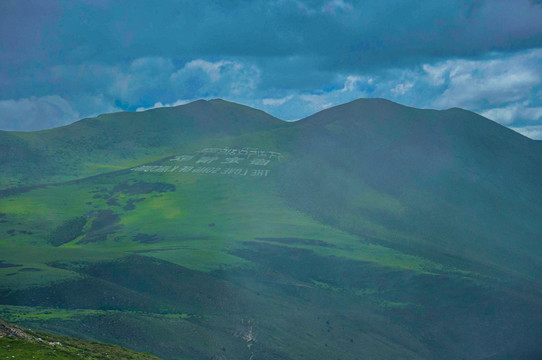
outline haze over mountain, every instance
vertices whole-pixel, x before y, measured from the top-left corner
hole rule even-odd
[[[258,110],[217,99],[146,111],[114,113],[86,119],[64,127],[36,132],[0,132],[0,235],[0,317],[27,327],[121,345],[168,359],[235,359],[239,358],[280,359],[436,359],[537,359],[541,357],[542,273],[542,145],[477,114],[456,108],[441,111],[410,108],[382,99],[362,99],[334,107],[295,122],[285,122]]]

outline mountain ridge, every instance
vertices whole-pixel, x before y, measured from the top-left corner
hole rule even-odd
[[[514,133],[533,141],[541,141],[531,139],[526,136],[481,115],[472,111],[457,107],[453,107],[446,109],[417,108],[412,106],[405,105],[383,98],[359,98],[346,103],[335,105],[300,119],[291,121],[281,119],[273,116],[262,110],[238,103],[218,98],[208,100],[200,99],[184,104],[173,106],[167,106],[156,108],[147,109],[139,111],[122,111],[102,114],[95,116],[80,119],[72,123],[54,128],[32,131],[24,131],[0,130],[0,133],[22,134],[31,133],[47,133],[56,130],[70,127],[75,124],[85,123],[99,118],[108,117],[115,115],[123,115],[143,113],[150,113],[166,111],[176,111],[205,104],[221,104],[235,107],[257,113],[264,114],[268,117],[288,123],[294,123],[303,121],[317,116],[322,113],[326,113],[331,110],[335,111],[339,108],[361,104],[365,105],[384,104],[398,108],[423,111],[436,112],[465,112],[472,115],[477,115],[482,118],[509,130]]]
[[[419,126],[419,118],[436,117],[445,118],[466,117],[470,119],[468,124],[462,124],[466,129],[462,136],[475,136],[468,133],[474,131],[481,140],[493,137],[515,137],[517,143],[540,144],[486,118],[466,110],[449,109],[445,110],[419,109],[402,105],[385,99],[371,99],[359,99],[321,111],[305,118],[292,122],[281,120],[262,111],[221,99],[199,100],[183,105],[153,109],[141,112],[124,112],[105,114],[80,120],[72,124],[57,128],[32,132],[0,131],[0,149],[4,155],[0,160],[6,174],[0,187],[7,188],[36,184],[34,173],[46,174],[49,182],[55,182],[98,174],[106,166],[128,167],[145,157],[148,161],[172,154],[177,150],[203,137],[239,136],[244,134],[275,129],[313,127],[324,121],[330,127],[337,117],[350,118],[362,117],[364,126],[371,128],[393,125],[393,115],[397,114],[414,126]],[[432,136],[445,136],[451,125],[460,126],[452,121],[445,128],[442,120],[439,129],[432,123],[426,123],[434,128]],[[381,118],[385,114],[390,119],[383,123],[374,121],[375,117]],[[59,166],[58,161],[51,161],[51,157],[59,157],[66,163]],[[427,126],[416,129],[421,133],[429,131]],[[70,167],[71,177],[61,172]],[[23,158],[26,164],[23,168],[19,163]],[[418,119],[413,122],[407,118]],[[363,130],[359,127],[353,130]],[[327,118],[330,113],[333,117]]]

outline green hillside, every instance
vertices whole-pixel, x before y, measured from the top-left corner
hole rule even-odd
[[[283,122],[257,110],[219,100],[201,101],[175,108],[105,115],[60,128],[36,133],[0,133],[0,148],[10,149],[2,159],[2,190],[0,195],[0,317],[29,328],[115,344],[169,359],[536,359],[542,354],[538,339],[542,336],[541,248],[542,228],[542,146],[475,114],[459,109],[441,111],[412,109],[380,99],[364,99],[330,109],[294,123]]]

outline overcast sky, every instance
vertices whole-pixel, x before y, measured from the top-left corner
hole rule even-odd
[[[176,105],[202,98],[221,98],[259,108],[285,120],[299,119],[326,108],[362,97],[382,97],[410,106],[441,109],[459,107],[474,111],[533,138],[542,139],[542,0],[372,0],[278,0],[196,1],[82,0],[76,1],[0,0],[0,130],[33,130],[55,127],[101,113]]]

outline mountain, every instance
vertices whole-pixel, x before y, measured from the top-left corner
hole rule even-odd
[[[288,123],[277,119],[261,111],[216,99],[209,101],[196,101],[184,106],[157,109],[143,112],[124,112],[104,115],[79,121],[70,125],[54,129],[32,132],[12,132],[0,131],[0,153],[5,154],[0,159],[3,174],[0,185],[4,188],[9,188],[63,181],[99,174],[103,172],[132,166],[142,161],[156,160],[177,149],[181,151],[196,142],[219,140],[225,138],[283,127],[288,127]]]
[[[289,162],[291,176],[281,177],[291,202],[321,220],[360,235],[369,236],[365,222],[376,228],[371,236],[385,238],[386,244],[429,257],[466,259],[492,269],[529,277],[533,280],[541,279],[542,229],[539,224],[542,214],[542,149],[540,144],[478,115],[461,109],[438,111],[409,108],[384,100],[363,99],[325,111],[300,121],[304,127],[304,136],[296,144],[297,161]],[[376,203],[369,203],[374,192],[386,196],[388,208],[383,208],[381,199],[374,199]],[[314,158],[320,162],[318,177],[313,174]]]
[[[9,321],[39,330],[113,343],[169,359],[359,359],[538,359],[542,356],[540,316],[542,312],[541,260],[542,252],[542,145],[478,115],[458,108],[442,111],[413,109],[383,99],[360,99],[294,122],[284,122],[262,112],[222,100],[200,101],[178,107],[104,115],[56,129],[31,133],[0,132],[1,163],[0,226],[0,315]]]

